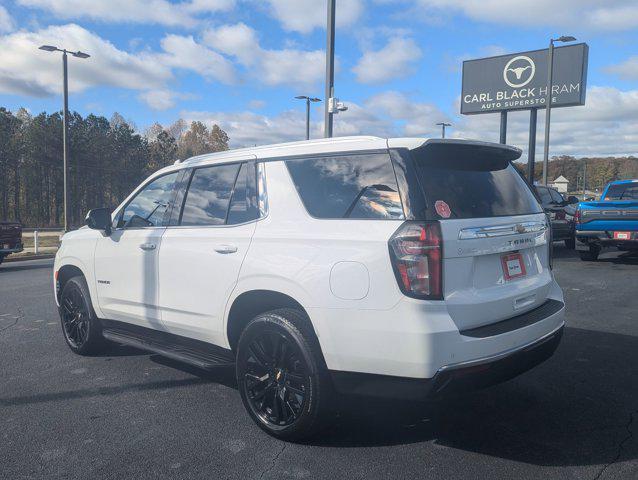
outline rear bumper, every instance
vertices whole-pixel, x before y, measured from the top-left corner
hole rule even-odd
[[[563,326],[531,343],[499,354],[445,366],[439,369],[432,379],[419,379],[350,372],[331,372],[335,387],[340,393],[375,397],[398,398],[417,401],[437,398],[448,394],[481,388],[500,383],[515,377],[531,369],[552,356],[559,344],[562,337],[564,327]]]
[[[23,244],[20,242],[13,245],[15,246],[8,248],[2,248],[3,246],[3,241],[0,241],[0,255],[7,255],[13,253],[18,253],[23,251]]]
[[[592,246],[603,248],[619,247],[625,249],[638,249],[638,232],[632,231],[629,233],[632,235],[631,240],[618,240],[613,238],[613,233],[609,231],[592,231],[580,230],[576,232],[576,249],[580,251],[587,251]]]

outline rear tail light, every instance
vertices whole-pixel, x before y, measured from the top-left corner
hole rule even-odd
[[[579,224],[581,223],[582,214],[580,208],[577,208],[573,218],[574,218],[574,223]]]
[[[389,241],[389,247],[391,259],[399,287],[404,294],[412,298],[439,300],[443,298],[442,291],[442,242],[440,226],[438,222],[425,223],[421,222],[406,222],[395,233]]]

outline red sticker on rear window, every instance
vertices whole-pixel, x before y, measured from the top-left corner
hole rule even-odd
[[[449,218],[451,215],[451,210],[449,206],[446,202],[441,200],[437,200],[435,203],[435,209],[438,215],[443,218]]]

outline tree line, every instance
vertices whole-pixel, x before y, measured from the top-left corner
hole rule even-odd
[[[182,119],[166,127],[155,123],[143,133],[137,132],[134,125],[117,113],[110,119],[92,114],[85,117],[74,111],[69,117],[69,144],[68,165],[70,225],[77,226],[82,225],[87,211],[98,206],[115,207],[149,174],[175,161],[196,155],[228,149],[228,136],[217,124],[209,128],[200,122],[193,122],[189,125]],[[23,108],[14,113],[0,106],[0,220],[16,220],[31,228],[63,225],[63,210],[62,113],[32,115]]]
[[[578,158],[571,156],[556,156],[551,159],[548,165],[548,183],[562,175],[569,180],[569,188],[570,192],[582,191],[584,188],[590,191],[601,190],[610,181],[622,179],[638,179],[638,157],[629,156],[625,157],[584,157]],[[540,182],[542,178],[542,162],[536,162],[534,170],[535,181]],[[515,165],[526,175],[527,165],[522,162]]]

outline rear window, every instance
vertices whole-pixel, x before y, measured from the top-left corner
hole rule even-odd
[[[450,146],[434,149],[421,148],[413,151],[417,171],[424,189],[428,205],[433,206],[438,201],[444,202],[449,206],[450,214],[449,218],[472,218],[506,216],[541,213],[542,209],[529,187],[511,163],[495,156],[490,158],[490,149],[477,149],[475,153],[469,147],[457,148]]]
[[[614,184],[609,187],[605,195],[604,200],[638,200],[638,183],[625,183],[623,184]]]
[[[388,154],[371,153],[320,158],[296,159],[285,161],[292,179],[305,207],[313,217],[325,219],[347,218],[356,219],[403,219],[404,215],[392,162]]]

